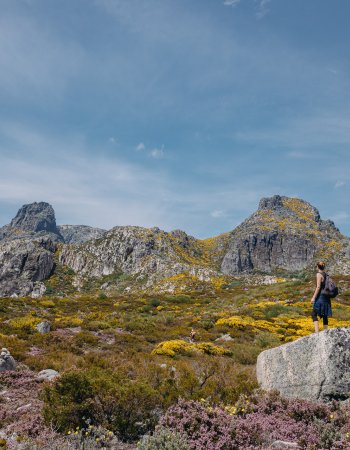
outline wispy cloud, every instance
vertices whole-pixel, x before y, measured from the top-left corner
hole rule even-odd
[[[224,5],[227,6],[233,6],[233,7],[239,4],[241,0],[224,0]]]
[[[155,148],[151,150],[149,154],[152,158],[156,159],[160,159],[164,158],[164,153],[165,155],[164,149],[164,145],[160,148]]]
[[[342,187],[346,184],[345,182],[341,180],[337,180],[334,186],[335,189],[338,189]]]
[[[145,144],[142,142],[141,142],[136,146],[136,150],[139,151],[144,151],[146,148]]]
[[[271,2],[271,0],[256,0],[257,4],[256,18],[260,19],[264,18],[268,13],[270,9],[269,10],[269,6]]]

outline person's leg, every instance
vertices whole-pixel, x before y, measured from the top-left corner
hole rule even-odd
[[[317,333],[319,332],[319,324],[317,314],[315,311],[312,311],[312,318],[316,334]]]
[[[323,329],[326,330],[328,329],[328,318],[327,316],[323,316]]]

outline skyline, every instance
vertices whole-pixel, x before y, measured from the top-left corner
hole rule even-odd
[[[256,210],[260,198],[277,194],[301,198],[317,208],[323,219],[331,219],[344,234],[350,235],[350,215],[348,200],[350,194],[349,37],[347,22],[350,5],[346,0],[339,0],[336,6],[328,0],[281,2],[273,0],[62,0],[0,0],[2,13],[0,19],[0,224],[8,223],[22,204],[45,200],[52,204],[59,224],[84,224],[108,229],[116,225],[157,226],[165,230],[182,229],[195,237],[204,238],[231,230]]]

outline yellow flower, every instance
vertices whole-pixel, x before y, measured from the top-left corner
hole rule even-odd
[[[71,433],[71,431],[68,431],[67,434],[70,435]]]
[[[95,440],[97,441],[95,442],[97,442],[101,439],[97,437]]]

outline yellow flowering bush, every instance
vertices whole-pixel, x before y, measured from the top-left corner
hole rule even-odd
[[[208,342],[193,344],[187,342],[183,340],[173,340],[169,341],[164,341],[158,344],[151,354],[160,355],[173,357],[176,355],[190,355],[196,352],[198,352],[210,355],[223,356],[230,356],[231,352],[221,347],[217,346],[212,343]]]
[[[25,316],[14,318],[9,321],[9,325],[13,328],[20,330],[30,331],[34,331],[36,326],[43,320],[39,318],[29,315]]]

